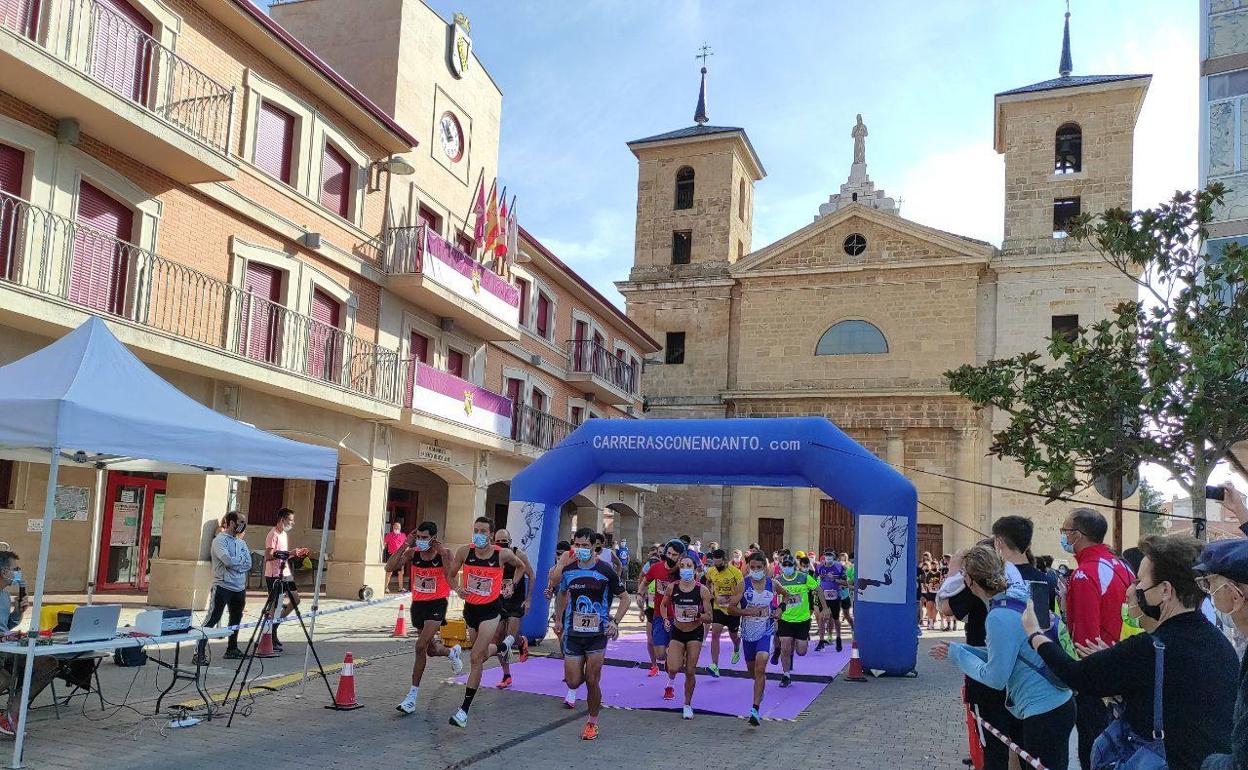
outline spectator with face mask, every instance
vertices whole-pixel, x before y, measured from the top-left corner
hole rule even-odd
[[[229,626],[236,626],[241,622],[246,600],[246,577],[252,562],[250,551],[242,536],[248,525],[245,516],[235,510],[225,514],[221,523],[221,531],[215,536],[210,548],[211,563],[213,572],[213,585],[209,613],[202,625],[206,628],[218,626],[224,612],[228,610]],[[230,634],[223,658],[234,659],[243,657],[238,645],[238,631]],[[199,665],[206,665],[206,640],[199,640],[195,661]]]
[[[1122,697],[1123,724],[1111,726],[1108,735],[1098,739],[1092,755],[1100,757],[1108,752],[1111,735],[1124,726],[1143,743],[1153,738],[1156,664],[1159,642],[1162,665],[1161,719],[1164,737],[1164,760],[1170,770],[1199,770],[1206,756],[1229,751],[1232,715],[1235,703],[1237,660],[1231,645],[1197,609],[1204,597],[1193,570],[1202,544],[1187,534],[1148,537],[1139,545],[1144,555],[1138,576],[1131,585],[1139,611],[1157,625],[1151,630],[1095,652],[1084,644],[1078,648],[1086,657],[1076,661],[1043,634],[1030,607],[1022,620],[1029,644],[1059,678],[1086,698]]]
[[[1248,637],[1248,540],[1237,539],[1218,541],[1205,546],[1194,568],[1197,584],[1210,598],[1219,612],[1233,621],[1239,633]],[[1245,656],[1239,667],[1238,692],[1233,720],[1229,753],[1214,754],[1204,760],[1201,770],[1248,770],[1248,656]]]

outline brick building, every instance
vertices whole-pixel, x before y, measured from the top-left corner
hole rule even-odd
[[[327,591],[339,597],[382,584],[381,537],[391,521],[434,520],[449,543],[466,543],[473,518],[505,512],[510,478],[586,418],[627,418],[640,412],[641,359],[659,346],[527,232],[521,232],[514,266],[479,263],[468,211],[478,181],[496,178],[502,95],[471,47],[470,24],[460,16],[449,23],[418,0],[294,0],[273,5],[270,16],[248,0],[17,0],[0,4],[0,365],[32,352],[96,314],[142,359],[185,393],[231,416],[288,437],[338,448],[341,462],[328,556]],[[54,524],[49,590],[149,589],[153,603],[203,608],[211,581],[207,546],[226,507],[237,506],[251,517],[247,540],[257,549],[282,504],[298,513],[292,544],[317,545],[327,485],[294,480],[109,473],[98,500],[90,468],[64,468],[61,484],[92,489],[88,516]],[[0,538],[29,561],[37,557],[38,537],[26,524],[42,510],[47,466],[0,461]],[[644,511],[640,488],[601,484],[571,500],[566,515],[635,540]]]
[[[1005,237],[1001,247],[909,221],[867,174],[867,128],[860,115],[850,134],[855,146],[848,179],[806,226],[758,250],[751,243],[754,188],[765,172],[744,128],[709,125],[700,94],[695,125],[628,143],[638,162],[636,250],[629,278],[616,284],[626,297],[628,315],[664,345],[662,365],[649,368],[644,389],[649,417],[713,417],[826,416],[879,457],[902,468],[919,489],[919,550],[946,553],[974,542],[996,516],[1019,513],[1036,519],[1036,552],[1059,554],[1057,529],[1066,509],[1027,495],[954,481],[950,477],[1035,490],[1016,465],[986,456],[992,430],[1005,424],[1003,416],[979,412],[946,389],[942,374],[951,368],[1047,347],[1046,338],[1105,318],[1117,303],[1136,296],[1134,283],[1065,236],[1066,224],[1075,213],[1131,205],[1133,130],[1151,78],[1146,75],[1073,76],[1066,33],[1058,77],[994,95],[994,143],[1005,164]],[[662,487],[648,501],[648,532],[680,532],[733,545],[854,550],[852,517],[843,507],[812,489]],[[1128,520],[1124,540],[1134,542],[1138,524]]]

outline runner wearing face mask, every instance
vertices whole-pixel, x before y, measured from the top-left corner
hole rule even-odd
[[[678,575],[676,565],[677,561],[685,552],[685,546],[681,540],[673,539],[664,546],[661,560],[647,568],[642,581],[645,585],[654,584],[654,611],[651,623],[651,642],[656,660],[660,662],[665,661],[670,635],[664,622],[664,602],[670,585],[676,580]]]
[[[794,653],[803,657],[807,652],[812,611],[812,605],[817,606],[820,617],[829,614],[817,581],[811,574],[797,571],[796,560],[790,555],[782,559],[779,583],[788,595],[785,601],[785,608],[781,614],[777,635],[780,642],[782,673],[781,688],[790,687]]]
[[[683,719],[693,719],[692,699],[696,684],[696,667],[705,634],[705,624],[712,619],[710,590],[704,585],[696,582],[695,562],[691,556],[685,554],[678,562],[678,582],[669,584],[664,598],[665,626],[670,635],[667,654],[667,664],[669,680],[663,698],[669,700],[674,698],[674,684],[677,671],[685,671]]]
[[[437,527],[435,523],[426,521],[418,525],[386,563],[387,574],[396,573],[410,567],[411,604],[410,608],[411,626],[417,633],[411,679],[411,687],[405,698],[395,709],[410,715],[415,711],[419,688],[428,657],[448,657],[454,675],[461,673],[463,668],[460,645],[448,648],[435,638],[440,627],[445,624],[450,588],[452,557],[444,545],[436,539]]]
[[[519,633],[520,620],[527,612],[530,604],[534,573],[530,563],[523,551],[513,548],[510,533],[505,528],[494,532],[494,543],[498,548],[510,550],[525,566],[525,570],[518,570],[513,566],[504,566],[500,611],[501,618],[495,640],[496,644],[500,644],[508,635],[519,640],[519,663],[526,662],[529,654],[527,638]],[[503,676],[496,688],[505,689],[511,686],[512,680],[508,656],[502,656],[501,661]]]
[[[743,576],[740,570],[729,562],[723,548],[717,548],[710,553],[711,564],[706,573],[708,584],[713,589],[714,607],[710,629],[711,639],[711,662],[708,670],[714,679],[720,676],[719,667],[720,637],[727,628],[733,649],[732,663],[736,664],[740,659],[740,638],[739,633],[740,617],[727,613],[732,598],[743,581]]]
[[[277,523],[266,535],[265,550],[265,570],[266,586],[270,593],[276,591],[283,596],[280,617],[284,618],[300,604],[300,596],[295,588],[289,563],[284,564],[275,554],[281,552],[289,553],[289,558],[305,558],[309,553],[308,548],[301,548],[290,551],[288,544],[288,534],[293,528],[295,520],[293,511],[289,508],[281,508],[277,513]],[[279,624],[275,622],[271,627],[273,650],[279,653],[283,649],[278,637]],[[285,598],[284,591],[285,584],[291,588],[289,601]]]
[[[821,563],[816,567],[815,574],[819,581],[819,589],[831,614],[827,616],[821,616],[818,623],[819,639],[815,652],[821,652],[826,647],[826,637],[830,626],[835,626],[835,648],[839,653],[843,648],[840,623],[842,607],[841,591],[848,584],[844,565],[837,561],[835,553],[829,550],[824,552]]]
[[[456,591],[465,601],[464,618],[471,647],[470,670],[461,707],[449,720],[452,725],[466,728],[469,708],[479,686],[485,660],[492,655],[508,656],[515,638],[505,636],[500,646],[493,643],[500,619],[502,587],[504,568],[509,565],[522,572],[526,567],[512,550],[498,549],[491,541],[493,522],[485,517],[478,517],[474,523],[471,545],[461,547],[455,557],[451,570],[452,582],[462,567],[463,579]]]
[[[757,726],[761,724],[760,709],[766,682],[766,668],[775,628],[775,612],[777,599],[783,601],[789,594],[769,574],[766,557],[760,552],[755,551],[750,554],[747,561],[749,573],[732,597],[728,613],[740,617],[742,646],[748,671],[753,679],[753,703],[749,716],[750,725]]]

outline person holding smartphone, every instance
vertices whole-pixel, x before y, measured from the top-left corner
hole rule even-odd
[[[1058,593],[1056,577],[1037,567],[1028,556],[1034,530],[1033,522],[1027,517],[1013,515],[1001,517],[992,523],[993,546],[1005,563],[1014,565],[1021,578],[1031,591],[1032,584],[1039,583],[1047,587],[1047,595],[1038,589],[1032,593],[1033,599],[1040,599],[1036,604],[1051,610]]]

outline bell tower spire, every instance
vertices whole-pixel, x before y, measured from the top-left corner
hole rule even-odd
[[[709,121],[706,108],[706,79],[707,73],[706,60],[709,56],[714,55],[709,46],[705,44],[699,49],[699,53],[695,57],[695,59],[702,59],[701,78],[697,104],[695,109],[694,122],[700,125],[705,124]]]
[[[1059,65],[1059,73],[1060,77],[1065,78],[1070,77],[1073,69],[1070,45],[1070,20],[1069,0],[1067,0],[1064,27],[1061,55]]]

